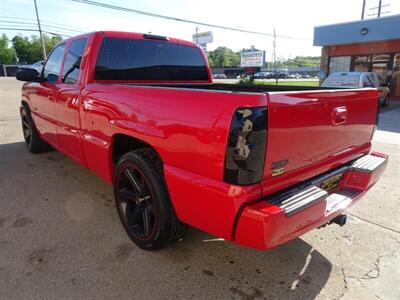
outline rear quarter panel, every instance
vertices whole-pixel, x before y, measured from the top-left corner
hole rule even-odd
[[[229,92],[210,92],[198,90],[166,88],[160,87],[101,84],[88,84],[83,92],[82,103],[82,139],[85,155],[89,168],[109,182],[112,181],[114,165],[111,158],[113,137],[117,134],[125,134],[139,139],[151,145],[161,157],[164,165],[164,173],[174,208],[180,220],[205,231],[230,240],[234,221],[238,210],[244,202],[260,198],[260,184],[247,187],[235,186],[222,182],[227,138],[234,110],[239,107],[252,106],[267,106],[266,94],[235,93]]]
[[[266,106],[266,96],[262,94],[253,94],[222,92],[211,92],[187,89],[180,89],[157,87],[102,84],[89,84],[83,92],[82,109],[82,127],[83,135],[90,136],[84,140],[96,140],[110,150],[112,139],[115,134],[126,134],[144,141],[156,149],[165,164],[186,170],[217,180],[222,180],[226,141],[233,113],[238,107],[251,106]],[[110,173],[104,177],[110,178],[113,170],[105,170],[101,173]],[[86,155],[87,159],[91,160],[90,155]]]

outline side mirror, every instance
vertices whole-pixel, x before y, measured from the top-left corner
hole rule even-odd
[[[36,81],[38,80],[40,76],[39,72],[35,69],[32,69],[26,68],[24,69],[20,69],[16,74],[16,79],[22,81]]]

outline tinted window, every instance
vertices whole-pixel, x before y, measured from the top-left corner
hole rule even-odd
[[[80,71],[81,61],[86,44],[86,39],[80,39],[72,42],[68,50],[65,60],[62,72],[62,82],[68,84],[73,84],[77,82],[79,75]]]
[[[117,38],[104,38],[102,43],[97,61],[94,79],[97,80],[166,80],[177,81],[200,80],[208,80],[208,74],[202,54],[198,48],[169,43],[164,41],[153,41]]]
[[[62,45],[57,46],[51,53],[47,61],[43,70],[43,76],[47,82],[49,82],[53,83],[57,81],[63,56],[65,47],[65,44],[60,44]]]
[[[364,87],[375,87],[374,81],[372,75],[370,74],[363,74],[362,80],[363,86]]]

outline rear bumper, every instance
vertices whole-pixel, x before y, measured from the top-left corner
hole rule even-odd
[[[246,246],[259,249],[269,249],[284,243],[328,222],[354,204],[371,187],[375,184],[386,168],[388,157],[384,154],[373,152],[354,161],[350,164],[339,168],[317,177],[304,183],[300,186],[283,191],[262,199],[256,203],[246,206],[237,220],[234,236],[234,242]],[[330,193],[321,188],[321,184],[336,176],[342,176],[336,192]]]

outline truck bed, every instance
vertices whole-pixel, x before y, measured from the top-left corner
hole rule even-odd
[[[180,97],[184,106],[198,104],[197,100],[202,99],[201,105],[209,108],[209,114],[213,114],[217,106],[221,109],[228,110],[228,115],[232,115],[237,108],[249,106],[247,99],[258,96],[260,100],[256,106],[267,106],[267,141],[265,161],[255,163],[264,166],[262,181],[264,195],[268,194],[301,182],[337,166],[348,162],[369,151],[371,147],[371,139],[376,121],[377,113],[377,92],[373,89],[336,89],[316,87],[224,84],[185,84],[173,85],[169,84],[147,85],[128,84],[137,94],[139,90],[151,90],[153,96],[169,91],[168,97],[173,97],[175,100],[163,98],[171,104]],[[243,97],[238,102],[234,100],[234,95]],[[198,93],[203,90],[207,95]]]

